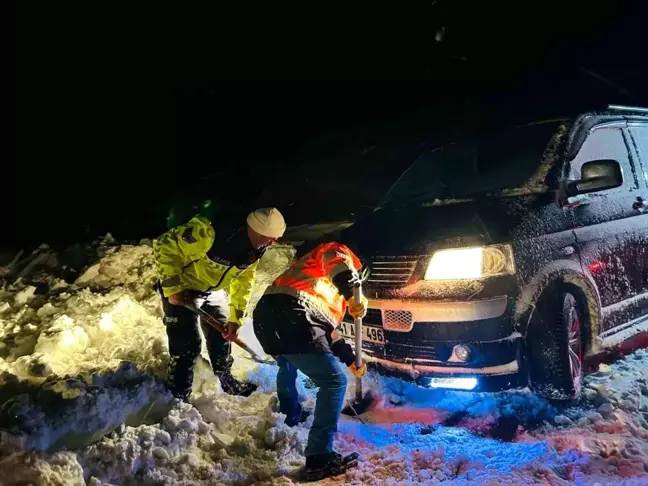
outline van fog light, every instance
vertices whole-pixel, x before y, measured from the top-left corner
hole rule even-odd
[[[445,388],[452,389],[469,390],[473,390],[477,386],[478,382],[477,378],[472,377],[452,378],[434,377],[430,379],[428,387],[432,388]]]
[[[459,361],[464,362],[468,361],[470,357],[470,349],[466,346],[460,344],[453,347],[453,354],[455,358]]]

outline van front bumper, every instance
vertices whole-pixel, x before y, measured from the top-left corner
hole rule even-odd
[[[371,369],[378,371],[382,375],[396,377],[408,381],[412,381],[423,387],[434,387],[454,389],[464,389],[461,385],[453,386],[451,378],[474,379],[476,385],[470,387],[470,391],[479,391],[490,392],[523,387],[527,385],[521,372],[521,361],[518,355],[510,361],[497,365],[482,367],[473,367],[461,365],[455,363],[433,362],[410,359],[399,361],[393,359],[376,357],[366,352],[362,354]],[[492,349],[494,355],[497,355],[497,343],[488,343],[495,346]],[[446,384],[433,383],[433,379],[445,378],[437,381],[446,382]],[[515,346],[519,349],[519,343]]]
[[[383,328],[384,343],[363,342],[363,354],[370,366],[383,374],[413,381],[422,386],[454,388],[453,383],[467,382],[454,378],[469,379],[476,386],[469,388],[475,391],[495,391],[526,386],[525,374],[522,370],[522,335],[516,330],[513,317],[514,299],[505,296],[468,302],[412,302],[397,300],[370,300],[368,313],[363,325]],[[469,357],[464,361],[459,360],[453,351],[458,344],[469,349]]]

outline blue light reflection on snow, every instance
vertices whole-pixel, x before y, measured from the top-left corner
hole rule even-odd
[[[469,458],[471,462],[481,462],[489,469],[504,473],[522,465],[545,462],[549,463],[576,462],[584,459],[577,453],[568,458],[564,452],[559,458],[546,441],[527,443],[501,442],[493,439],[479,437],[464,429],[440,426],[429,434],[421,435],[419,425],[411,424],[393,425],[389,426],[368,424],[364,425],[355,421],[345,420],[340,423],[339,432],[350,434],[378,449],[393,445],[397,445],[403,453],[404,460],[409,460],[410,452],[417,450],[431,454],[442,447],[444,461],[450,461],[459,457]]]
[[[389,446],[397,446],[399,452],[391,451],[389,455],[390,460],[397,459],[409,464],[407,468],[412,469],[413,453],[418,451],[428,457],[436,455],[445,463],[466,459],[473,465],[482,464],[485,469],[484,474],[510,474],[511,470],[527,467],[546,467],[558,469],[567,464],[587,464],[587,456],[577,451],[555,452],[547,441],[525,442],[508,442],[478,435],[473,431],[461,426],[441,426],[434,419],[436,413],[448,414],[464,411],[479,419],[485,417],[514,416],[524,420],[537,421],[550,420],[558,412],[549,403],[527,391],[502,392],[493,394],[425,388],[393,378],[387,378],[370,373],[365,382],[365,386],[376,394],[385,396],[400,403],[400,407],[390,405],[388,400],[385,406],[396,412],[389,423],[363,424],[356,420],[342,417],[338,425],[338,432],[352,442],[345,447],[355,447],[364,443],[371,449],[382,450]],[[248,379],[260,385],[264,392],[275,392],[276,366],[257,365],[247,368]],[[300,395],[314,405],[316,389],[305,386],[305,377],[299,373],[298,388]],[[411,419],[408,410],[420,412],[415,416],[424,418],[431,426],[420,423],[399,423],[400,411],[404,418]],[[348,394],[353,393],[353,386],[349,385]]]
[[[426,388],[394,378],[382,377],[374,373],[368,373],[364,385],[377,395],[385,398],[388,407],[390,403],[396,403],[411,409],[429,409],[447,413],[452,413],[464,411],[476,417],[489,415],[502,416],[517,416],[521,422],[540,422],[544,420],[550,421],[558,412],[549,402],[527,391],[515,391],[496,393],[484,393]],[[254,364],[246,369],[247,378],[259,386],[260,391],[271,393],[276,392],[276,366],[260,365]],[[299,373],[297,387],[302,398],[315,398],[316,389],[306,388],[304,375]],[[349,397],[354,392],[351,384],[347,391]],[[350,378],[349,383],[354,383]]]
[[[411,408],[430,408],[451,413],[465,411],[476,416],[491,414],[502,415],[517,415],[522,421],[535,418],[548,419],[556,415],[557,411],[548,401],[525,390],[494,393],[484,393],[426,388],[394,378],[385,378],[371,373],[372,386],[370,388],[380,395],[384,395],[391,403],[398,403]]]

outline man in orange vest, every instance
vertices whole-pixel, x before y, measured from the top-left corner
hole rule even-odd
[[[268,288],[256,307],[253,320],[255,333],[265,352],[275,357],[279,366],[277,388],[281,412],[286,415],[286,423],[292,427],[306,418],[299,403],[296,385],[297,371],[301,371],[319,387],[313,421],[306,450],[306,479],[310,481],[336,475],[357,464],[357,453],[344,457],[333,451],[332,445],[346,392],[347,378],[337,359],[344,363],[355,376],[363,376],[366,372],[366,364],[356,367],[354,351],[336,330],[347,310],[353,317],[365,317],[368,301],[363,297],[361,302],[356,302],[353,296],[353,287],[361,281],[359,275],[362,265],[358,258],[347,246],[334,242],[321,244],[300,258]]]

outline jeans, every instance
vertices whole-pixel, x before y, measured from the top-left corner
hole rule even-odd
[[[297,369],[309,377],[319,389],[317,394],[313,425],[309,433],[306,451],[306,456],[318,454],[329,453],[333,451],[333,441],[341,411],[344,403],[347,381],[345,374],[336,358],[330,353],[309,353],[307,354],[293,354],[278,356],[277,361],[279,368],[277,379],[277,389],[281,412],[287,415],[288,421],[298,416],[301,411],[296,385]]]

